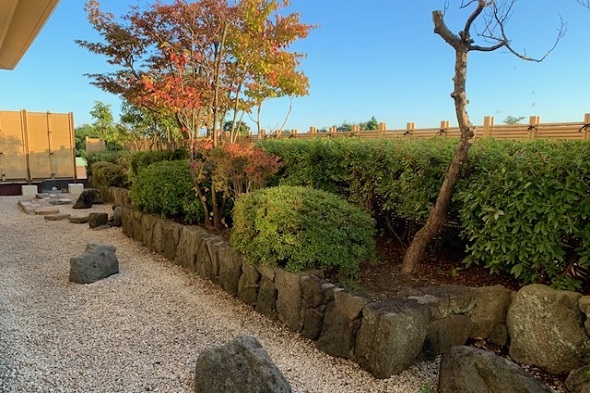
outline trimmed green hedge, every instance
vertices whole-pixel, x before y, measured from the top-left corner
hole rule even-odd
[[[355,273],[362,261],[371,259],[375,257],[374,224],[368,214],[334,194],[305,187],[281,186],[261,190],[241,195],[236,202],[234,209],[234,226],[231,238],[231,242],[235,249],[248,257],[252,263],[258,263],[283,266],[294,272],[309,268],[313,269],[336,268],[341,274],[350,275]]]
[[[135,178],[131,189],[130,196],[132,204],[144,212],[157,214],[163,217],[174,218],[181,217],[185,222],[193,223],[203,221],[203,212],[200,202],[196,196],[193,186],[193,182],[189,170],[188,160],[178,160],[176,161],[163,161],[152,164],[142,170]]]
[[[471,149],[449,211],[448,219],[460,222],[468,256],[465,263],[483,264],[493,272],[508,272],[524,283],[537,282],[550,283],[556,287],[574,289],[580,287],[581,282],[563,275],[569,264],[575,262],[584,267],[590,267],[590,141],[510,141],[478,140]],[[345,138],[342,139],[276,140],[263,141],[262,146],[270,152],[279,156],[285,164],[277,182],[292,185],[304,185],[338,193],[366,209],[376,217],[389,215],[419,223],[426,219],[454,152],[457,140],[449,138],[435,138],[428,140],[364,140]]]
[[[173,151],[153,151],[137,152],[132,154],[129,164],[129,170],[130,178],[135,178],[139,173],[143,169],[154,163],[164,161],[171,161],[188,159],[188,154],[186,149],[180,149]]]
[[[126,163],[128,158],[131,153],[127,151],[105,151],[103,152],[96,152],[88,154],[87,159],[87,163],[86,168],[88,177],[92,175],[92,164],[99,162],[107,162],[120,165],[126,169]]]

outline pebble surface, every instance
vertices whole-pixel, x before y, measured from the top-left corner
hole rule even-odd
[[[87,224],[73,224],[67,221],[49,222],[38,216],[25,214],[16,204],[24,197],[0,196],[0,392],[56,393],[93,392],[192,392],[196,359],[205,348],[224,344],[240,334],[254,335],[287,378],[294,392],[412,392],[435,391],[439,362],[423,362],[390,379],[378,380],[351,361],[331,357],[317,350],[312,342],[257,313],[213,284],[186,271],[125,236],[119,227],[93,231]],[[108,243],[116,247],[121,273],[87,286],[68,282],[70,257],[82,254],[88,242]],[[61,212],[77,215],[86,214],[89,210],[73,210],[70,205],[59,206]],[[111,212],[111,205],[94,205],[91,212]]]

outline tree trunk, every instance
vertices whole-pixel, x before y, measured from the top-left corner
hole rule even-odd
[[[455,186],[459,178],[462,166],[466,159],[471,144],[470,140],[473,136],[473,128],[466,111],[467,102],[466,93],[466,85],[468,44],[460,41],[454,41],[454,48],[456,53],[455,66],[454,90],[451,95],[455,103],[456,114],[461,132],[461,136],[456,149],[454,157],[446,173],[435,203],[431,209],[427,222],[416,234],[405,253],[402,268],[402,273],[410,275],[416,273],[425,250],[428,245],[441,229],[444,223]]]

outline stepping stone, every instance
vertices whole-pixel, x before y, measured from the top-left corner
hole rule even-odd
[[[60,213],[56,214],[52,214],[46,215],[44,217],[45,220],[50,221],[61,221],[70,218],[70,214]]]
[[[45,215],[58,214],[59,212],[59,208],[49,207],[41,207],[36,209],[35,210],[35,214],[38,215]]]
[[[30,214],[35,214],[35,211],[40,208],[45,207],[51,207],[51,205],[47,202],[43,200],[25,200],[17,202],[19,206],[25,213]]]
[[[70,223],[79,224],[87,223],[89,219],[89,216],[70,216],[69,219]]]
[[[49,199],[48,202],[52,205],[60,205],[71,204],[72,202],[73,201],[69,198],[58,198],[56,199]]]

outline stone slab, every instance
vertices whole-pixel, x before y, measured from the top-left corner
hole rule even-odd
[[[61,221],[69,219],[70,215],[71,214],[60,213],[56,213],[58,214],[53,214],[45,215],[44,218],[45,220],[50,221]]]
[[[59,212],[59,208],[51,207],[41,207],[36,209],[35,210],[35,214],[38,215],[47,215],[58,214]]]
[[[27,200],[19,201],[18,204],[19,206],[25,213],[30,214],[35,214],[36,210],[40,208],[49,208],[53,207],[46,201],[44,200],[35,199],[31,200]]]
[[[85,216],[70,216],[69,219],[70,222],[76,224],[81,224],[88,223],[89,219],[89,216],[87,215]]]

